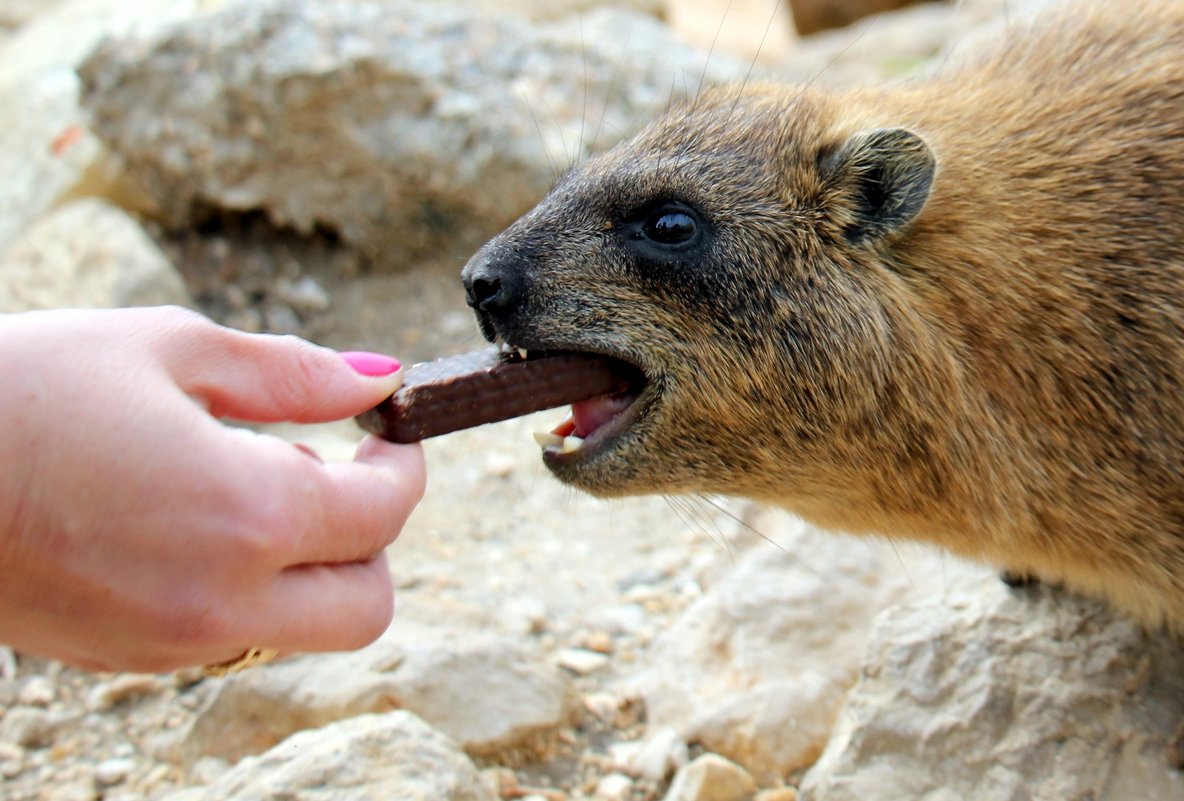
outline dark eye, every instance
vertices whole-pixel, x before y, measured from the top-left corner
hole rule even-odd
[[[641,230],[644,236],[655,243],[663,245],[677,245],[684,244],[692,240],[696,235],[698,228],[696,220],[684,210],[678,209],[659,209],[644,222]]]

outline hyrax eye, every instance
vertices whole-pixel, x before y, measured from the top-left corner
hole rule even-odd
[[[655,211],[646,219],[641,228],[643,236],[653,242],[662,245],[680,245],[690,242],[698,232],[698,222],[687,210],[676,207],[664,207]]]

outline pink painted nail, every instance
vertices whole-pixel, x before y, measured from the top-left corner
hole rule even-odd
[[[355,371],[364,376],[375,377],[387,376],[401,369],[401,363],[397,359],[381,354],[369,352],[354,351],[340,353],[340,355]]]

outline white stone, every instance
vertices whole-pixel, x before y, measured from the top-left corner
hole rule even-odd
[[[597,781],[594,798],[598,801],[629,801],[635,783],[629,776],[619,773],[608,773]]]
[[[46,794],[41,797],[47,801],[95,801],[97,794],[91,782],[87,781],[71,781],[63,783],[56,783],[47,789]]]
[[[81,68],[92,129],[126,162],[131,176],[172,224],[185,225],[197,199],[233,210],[265,209],[272,220],[304,232],[325,225],[388,265],[400,265],[413,255],[468,251],[536,203],[568,162],[613,144],[665,108],[673,91],[745,76],[749,65],[686,45],[650,16],[625,9],[596,9],[556,23],[536,24],[510,13],[487,16],[459,6],[401,0],[324,3],[310,0],[230,5],[215,17],[184,25],[161,39],[111,40]]]
[[[618,753],[622,757],[617,764],[629,774],[655,782],[663,781],[670,775],[687,763],[689,754],[687,746],[675,730],[669,727],[662,727],[648,731],[644,739],[637,743],[630,743],[633,747],[626,751],[613,750],[614,758]]]
[[[578,675],[588,675],[603,668],[609,663],[609,657],[602,653],[582,648],[567,648],[556,652],[556,663],[561,667]]]
[[[4,109],[4,124],[0,126],[0,231],[0,253],[33,221],[64,200],[84,194],[117,193],[110,165],[78,106],[80,83],[74,69],[104,36],[152,32],[197,12],[200,0],[172,0],[166,3],[129,3],[124,0],[66,0],[41,13],[0,45],[0,108]]]
[[[0,720],[0,740],[8,741],[27,749],[45,748],[51,744],[57,727],[57,721],[47,710],[36,707],[17,707],[8,710]]]
[[[696,758],[677,773],[663,801],[746,801],[756,792],[757,786],[751,775],[738,765],[718,755],[709,753]]]
[[[57,695],[54,683],[44,676],[33,675],[23,683],[17,695],[17,702],[22,705],[43,707],[47,707],[55,700]]]
[[[828,749],[801,782],[801,801],[914,801],[918,799],[1093,799],[1097,801],[1173,801],[1184,798],[1184,773],[1168,766],[1167,747],[1184,717],[1184,645],[1163,636],[1149,636],[1098,603],[1076,599],[1042,587],[1012,592],[998,582],[952,604],[927,599],[886,610],[878,624],[862,670]]]
[[[204,785],[212,784],[232,767],[228,761],[217,757],[202,757],[191,766],[188,772],[188,777],[193,784]]]
[[[396,626],[371,646],[355,653],[302,656],[242,673],[225,680],[184,732],[178,755],[187,765],[206,755],[232,760],[262,751],[291,733],[361,714],[400,708],[413,712],[475,754],[486,755],[508,749],[565,724],[575,708],[576,696],[564,674],[544,661],[537,652],[516,641],[487,634],[469,633],[419,638]]]
[[[455,743],[407,711],[397,711],[379,715],[364,715],[293,735],[259,757],[247,757],[201,792],[186,791],[168,796],[165,801],[262,801],[279,797],[292,801],[496,801],[496,797],[483,784],[476,768]]]
[[[172,304],[193,305],[181,277],[161,251],[129,215],[105,201],[92,198],[70,202],[32,225],[0,259],[0,313],[64,307],[94,308]]]
[[[644,695],[650,729],[672,727],[687,743],[697,742],[743,766],[765,785],[812,763],[825,746],[849,687],[855,682],[876,616],[884,607],[927,592],[943,598],[964,588],[998,583],[994,573],[927,550],[885,544],[817,531],[783,515],[769,513],[755,525],[780,547],[764,544],[739,557],[735,566],[654,640],[647,656],[648,669],[627,683]]]
[[[88,710],[94,712],[104,712],[121,703],[160,692],[162,688],[161,680],[150,674],[140,674],[128,673],[119,675],[111,679],[95,684],[87,694],[86,705]]]
[[[134,761],[129,758],[112,758],[100,762],[95,768],[94,778],[97,783],[103,786],[111,786],[124,782],[135,767]]]

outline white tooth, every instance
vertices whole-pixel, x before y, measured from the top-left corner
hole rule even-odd
[[[546,448],[550,447],[555,448],[560,448],[564,446],[564,438],[558,435],[548,431],[535,431],[533,434],[534,439],[541,447]]]
[[[584,439],[577,436],[568,436],[563,438],[562,443],[561,453],[572,453],[582,448],[584,444]]]
[[[527,356],[527,350],[520,347],[516,349],[518,354],[521,359],[526,360]]]

